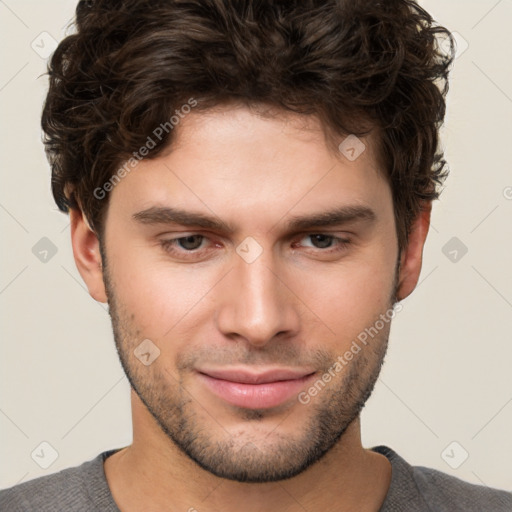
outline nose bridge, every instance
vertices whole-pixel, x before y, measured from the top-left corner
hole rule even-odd
[[[250,344],[261,346],[268,342],[279,333],[291,333],[297,330],[299,317],[292,300],[293,296],[283,283],[279,275],[279,269],[271,250],[272,249],[258,250],[260,254],[254,259],[254,253],[255,247],[245,247],[248,251],[244,252],[244,246],[241,243],[233,260],[234,267],[229,280],[224,287],[225,292],[217,316],[219,329],[226,335],[238,335],[244,337]]]

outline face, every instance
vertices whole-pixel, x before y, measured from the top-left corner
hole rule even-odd
[[[363,139],[366,149],[354,160],[328,150],[319,121],[291,114],[263,116],[246,108],[227,106],[203,113],[191,113],[182,120],[172,150],[162,158],[142,160],[111,192],[102,250],[103,274],[118,352],[133,389],[171,442],[206,470],[218,476],[245,482],[266,482],[292,477],[310,466],[332,448],[358,414],[372,391],[385,354],[396,290],[398,250],[391,193],[372,150],[372,139]],[[362,335],[373,327],[372,337]]]

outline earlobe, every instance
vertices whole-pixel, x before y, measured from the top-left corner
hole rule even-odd
[[[91,296],[98,302],[107,303],[107,298],[103,278],[103,273],[101,256],[99,242],[97,235],[90,227],[81,210],[77,209],[70,209],[70,216],[71,237],[74,257],[79,272],[86,285]]]
[[[416,287],[422,267],[422,256],[424,244],[429,230],[432,202],[424,203],[420,212],[414,221],[411,226],[407,247],[402,251],[398,289],[396,295],[398,300],[402,300],[409,296]]]

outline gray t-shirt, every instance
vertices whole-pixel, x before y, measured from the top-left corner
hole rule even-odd
[[[392,476],[389,490],[380,512],[512,512],[512,493],[471,484],[433,469],[417,466],[413,467],[387,446],[379,446],[371,449],[384,455],[390,460],[392,467]],[[103,461],[117,450],[110,450],[77,467],[66,469],[54,474],[46,476],[0,491],[0,511],[7,512],[35,511],[40,512],[84,512],[88,511],[119,512],[108,487],[103,466]]]

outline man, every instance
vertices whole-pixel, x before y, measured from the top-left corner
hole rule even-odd
[[[512,493],[469,484],[429,468],[412,467],[389,447],[362,448],[359,415],[376,382],[386,351],[392,317],[417,284],[432,204],[447,173],[438,145],[438,130],[444,118],[448,70],[454,55],[442,53],[438,38],[451,35],[412,1],[238,1],[128,0],[112,6],[107,0],[77,4],[77,33],[66,38],[55,51],[49,68],[50,87],[42,118],[57,205],[70,213],[75,262],[94,300],[108,302],[117,350],[132,388],[133,444],[107,452],[82,465],[1,492],[1,510],[204,511],[395,511],[512,510]]]

